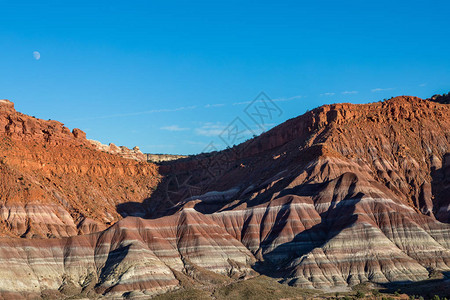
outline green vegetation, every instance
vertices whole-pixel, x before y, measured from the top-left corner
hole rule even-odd
[[[445,93],[441,95],[439,94],[433,95],[430,100],[433,101],[438,102],[444,104],[450,104],[450,92],[446,94]]]
[[[365,297],[365,293],[364,293],[361,291],[357,291],[356,296],[358,298],[364,298]]]

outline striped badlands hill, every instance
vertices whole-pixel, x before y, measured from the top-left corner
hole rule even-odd
[[[62,295],[47,293],[58,290],[67,295],[76,294],[91,297],[106,295],[110,298],[128,296],[147,299],[151,295],[174,289],[179,283],[173,272],[188,272],[190,263],[217,273],[244,278],[253,272],[249,266],[255,261],[254,256],[245,247],[209,218],[191,208],[183,208],[177,214],[153,220],[146,220],[135,217],[125,218],[103,232],[60,239],[28,239],[6,238],[0,239],[0,289],[2,296],[9,299],[28,298],[52,295],[58,299]]]
[[[412,97],[398,97],[384,102],[361,105],[341,104],[323,106],[282,124],[260,136],[227,150],[164,163],[157,169],[155,165],[126,160],[84,145],[84,140],[69,132],[53,140],[66,142],[28,142],[26,137],[15,138],[8,128],[2,147],[8,155],[1,165],[2,225],[7,236],[0,239],[0,295],[6,298],[75,296],[117,298],[143,298],[180,287],[190,277],[197,281],[209,279],[198,271],[244,279],[253,275],[255,270],[291,285],[312,288],[345,287],[368,281],[378,283],[420,281],[439,271],[450,271],[450,105]],[[129,215],[102,232],[98,224],[106,224],[107,213],[112,214],[111,223]],[[65,143],[69,143],[61,159],[55,158]],[[11,217],[14,204],[18,209],[13,223]],[[23,157],[10,149],[24,149]],[[127,186],[135,192],[126,194]],[[44,234],[46,229],[54,235]],[[27,194],[28,181],[31,185]]]
[[[274,276],[284,278],[284,282],[305,287],[319,287],[352,285],[368,281],[383,283],[393,281],[413,281],[427,279],[431,271],[450,271],[450,148],[450,106],[413,97],[399,97],[383,102],[363,105],[341,104],[323,106],[278,126],[263,135],[231,149],[208,156],[200,156],[195,160],[184,160],[160,167],[167,178],[160,189],[145,207],[149,217],[172,212],[181,207],[194,204],[195,209],[210,217],[246,246],[262,263],[262,271]],[[221,168],[214,167],[220,161]]]

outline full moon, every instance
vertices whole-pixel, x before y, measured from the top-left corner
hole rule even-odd
[[[33,54],[33,56],[35,60],[39,60],[41,55],[40,54],[38,51],[34,51]]]

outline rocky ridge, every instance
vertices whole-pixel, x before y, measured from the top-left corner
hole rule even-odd
[[[189,157],[190,156],[183,155],[179,155],[161,154],[155,154],[145,153],[147,161],[157,163],[166,162],[180,159]]]
[[[141,152],[138,146],[136,146],[131,149],[128,148],[124,146],[116,146],[115,144],[111,143],[109,145],[105,145],[97,141],[93,140],[88,140],[91,144],[95,146],[98,150],[113,154],[118,155],[125,158],[132,159],[139,161],[147,161],[147,159],[146,155]]]
[[[121,203],[139,201],[149,197],[160,179],[155,165],[123,158],[120,156],[101,151],[88,140],[84,132],[79,129],[70,130],[61,123],[53,120],[46,121],[25,115],[15,111],[13,103],[7,100],[0,100],[0,146],[1,150],[0,165],[0,235],[28,237],[62,237],[88,233],[102,230],[121,219],[116,207]]]

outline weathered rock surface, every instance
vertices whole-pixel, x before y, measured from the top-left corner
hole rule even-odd
[[[196,210],[210,216],[250,250],[259,260],[264,261],[261,271],[277,277],[283,277],[285,282],[305,287],[319,287],[352,285],[367,281],[379,282],[424,280],[431,270],[450,270],[449,178],[450,106],[413,97],[397,97],[385,102],[362,105],[342,104],[324,106],[282,124],[263,135],[231,149],[210,155],[203,155],[162,166],[161,171],[168,175],[153,198],[155,202],[147,207],[149,217],[176,210],[168,206],[182,207],[193,203]]]
[[[30,237],[62,237],[102,230],[122,218],[117,211],[118,204],[144,200],[150,196],[159,179],[156,165],[144,162],[138,162],[100,151],[87,140],[84,133],[78,129],[71,131],[58,121],[47,121],[31,117],[15,111],[13,103],[6,100],[0,100],[0,235]]]
[[[190,208],[185,208],[175,215],[153,220],[144,220],[140,218],[130,217],[120,221],[105,231],[89,235],[84,235],[61,239],[32,239],[2,238],[0,250],[0,289],[7,298],[30,297],[40,297],[46,291],[58,290],[67,295],[83,295],[88,297],[106,295],[110,298],[123,296],[134,290],[134,298],[143,298],[175,288],[178,284],[173,271],[183,272],[188,262],[218,273],[244,276],[252,272],[249,266],[254,262],[254,257],[242,244],[227,233],[224,229],[207,217]]]
[[[85,140],[81,133],[55,128],[50,136],[38,133],[42,125],[61,129],[63,124],[42,122],[25,128],[39,128],[37,137],[27,136],[9,102],[0,103],[0,116],[16,116],[12,123],[6,118],[1,149],[6,156],[0,165],[0,193],[3,203],[0,210],[4,235],[14,236],[1,239],[0,256],[0,292],[5,298],[41,296],[51,290],[72,295],[119,297],[144,297],[176,288],[179,284],[176,271],[188,275],[192,265],[229,276],[251,277],[250,264],[258,271],[281,279],[284,283],[311,288],[340,287],[368,281],[379,283],[423,280],[436,271],[450,271],[450,108],[448,104],[404,96],[382,102],[362,105],[340,104],[323,106],[284,123],[256,138],[228,150],[186,158],[163,164],[159,167],[126,159],[100,151]],[[16,237],[61,237],[56,239],[22,239]],[[118,222],[118,212],[126,218]],[[133,193],[123,195],[132,188]]]
[[[143,155],[145,155],[147,161],[157,163],[170,161],[179,159],[183,158],[187,158],[189,156],[183,155],[179,155],[161,154],[154,154],[147,153]]]
[[[136,146],[132,149],[130,149],[124,146],[116,146],[115,144],[111,143],[109,145],[105,145],[97,141],[93,140],[89,140],[90,143],[95,146],[98,150],[117,155],[129,159],[133,159],[139,161],[147,161],[147,156],[141,152],[138,146]]]

